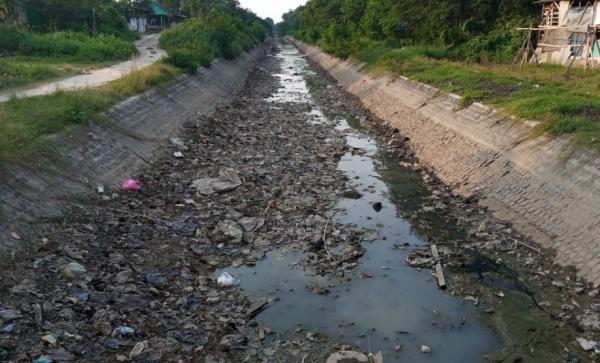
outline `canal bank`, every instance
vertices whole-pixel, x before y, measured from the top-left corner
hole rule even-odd
[[[219,105],[211,115],[196,115],[183,124],[181,132],[158,148],[156,158],[135,177],[143,189],[134,193],[109,186],[101,193],[70,202],[70,208],[30,259],[14,263],[0,281],[0,355],[7,361],[46,358],[79,362],[134,361],[157,362],[324,362],[328,355],[341,349],[385,352],[385,362],[487,361],[559,362],[587,357],[576,344],[573,319],[586,295],[572,296],[566,285],[576,281],[574,275],[546,273],[545,261],[514,240],[527,244],[527,240],[468,201],[458,197],[415,157],[405,136],[393,128],[386,128],[356,100],[323,73],[315,73],[289,44],[261,60],[240,92],[231,96],[231,103]],[[438,245],[449,290],[439,291],[429,263],[410,268],[405,261],[417,249],[427,251],[432,243]],[[531,270],[516,270],[506,263],[511,257],[518,261],[532,258]],[[569,301],[572,310],[562,316],[563,308]],[[218,279],[226,271],[234,278]]]
[[[298,47],[336,79],[345,89],[358,97],[369,110],[410,138],[412,148],[423,163],[434,168],[437,175],[457,193],[467,197],[477,198],[480,204],[489,208],[498,218],[509,221],[519,230],[545,248],[556,252],[556,262],[563,266],[576,266],[580,276],[596,287],[600,286],[600,253],[598,249],[598,236],[600,232],[600,209],[596,208],[600,201],[600,159],[596,151],[578,148],[568,136],[559,137],[539,136],[538,122],[516,120],[511,116],[478,103],[462,108],[460,96],[443,93],[433,87],[393,75],[371,73],[365,65],[355,61],[338,59],[327,54],[319,48],[296,42]]]

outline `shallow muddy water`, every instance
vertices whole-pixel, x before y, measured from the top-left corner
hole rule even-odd
[[[438,289],[430,269],[419,270],[406,266],[405,259],[410,248],[427,245],[425,238],[405,216],[410,214],[428,193],[415,172],[402,168],[379,148],[376,142],[343,119],[327,120],[318,106],[312,101],[303,75],[311,72],[305,61],[292,46],[284,46],[280,55],[282,65],[280,90],[268,100],[275,102],[295,102],[312,104],[312,111],[307,114],[307,128],[313,122],[328,122],[340,132],[344,133],[348,144],[354,151],[343,156],[338,168],[346,174],[352,186],[363,196],[359,199],[340,199],[335,207],[334,223],[338,227],[348,224],[375,231],[373,240],[364,242],[366,253],[358,262],[358,266],[343,276],[328,277],[318,276],[305,269],[300,261],[307,258],[303,252],[281,250],[273,251],[254,267],[227,268],[216,272],[227,271],[241,281],[240,286],[249,297],[256,300],[266,298],[276,299],[274,303],[256,319],[280,335],[300,328],[325,334],[340,343],[351,344],[365,351],[383,351],[385,362],[485,362],[485,354],[502,349],[500,339],[479,320],[485,307],[475,307]],[[306,286],[314,283],[329,288],[329,294],[321,295],[309,291]],[[439,217],[437,223],[441,234],[451,236],[456,232]],[[420,353],[420,345],[431,346],[433,354]],[[381,203],[381,208],[373,209],[373,203]],[[362,273],[368,273],[373,278],[362,278]]]

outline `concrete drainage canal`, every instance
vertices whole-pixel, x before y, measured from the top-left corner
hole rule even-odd
[[[407,265],[406,260],[410,250],[430,245],[427,236],[419,231],[419,222],[409,218],[421,199],[430,197],[417,172],[401,166],[361,129],[359,122],[324,114],[318,104],[313,101],[305,79],[317,77],[294,47],[286,44],[278,56],[281,62],[280,90],[269,98],[275,108],[286,102],[307,104],[306,124],[297,127],[310,127],[310,123],[329,123],[345,136],[348,147],[338,166],[348,179],[352,190],[339,199],[323,221],[323,235],[314,237],[314,248],[324,248],[331,259],[331,269],[317,267],[317,257],[311,249],[281,248],[271,252],[254,266],[236,265],[215,272],[215,278],[227,272],[239,282],[239,288],[259,305],[256,321],[277,334],[306,331],[316,331],[358,350],[376,352],[381,350],[386,362],[471,362],[484,361],[485,354],[502,349],[500,338],[480,320],[486,306],[477,307],[439,289],[430,269],[417,269]],[[353,261],[339,261],[353,251],[341,251],[330,237],[344,239],[349,229],[362,231],[362,245],[361,258]],[[434,220],[438,234],[452,238],[457,232],[440,218]]]

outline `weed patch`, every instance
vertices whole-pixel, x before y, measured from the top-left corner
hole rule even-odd
[[[71,126],[92,122],[101,122],[103,113],[123,99],[143,92],[153,88],[165,85],[174,80],[182,73],[172,66],[161,64],[156,64],[142,70],[134,72],[101,88],[67,92],[61,91],[50,95],[20,99],[14,99],[0,105],[0,165],[10,161],[14,162],[21,161],[45,149],[46,137],[64,130]]]

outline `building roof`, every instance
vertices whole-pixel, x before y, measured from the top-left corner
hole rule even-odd
[[[163,16],[171,16],[171,14],[168,9],[163,6],[157,1],[151,1],[150,4],[150,9],[153,13],[154,15]]]

